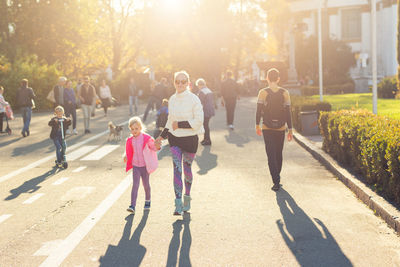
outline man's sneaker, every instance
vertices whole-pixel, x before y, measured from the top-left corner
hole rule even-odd
[[[127,209],[127,211],[131,212],[133,215],[135,212],[135,207],[133,206],[129,206]]]
[[[79,134],[78,133],[76,129],[73,129],[73,134],[75,135]]]
[[[66,134],[71,135],[71,131],[72,130],[68,129],[66,130]]]
[[[278,191],[280,188],[280,184],[274,184],[274,185],[271,189],[274,191]]]
[[[148,201],[145,201],[144,210],[150,210],[150,203],[152,202]]]

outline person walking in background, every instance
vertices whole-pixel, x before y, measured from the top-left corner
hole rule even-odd
[[[150,173],[154,172],[158,166],[157,152],[160,148],[159,144],[155,144],[154,139],[149,135],[145,133],[145,128],[139,117],[132,117],[129,121],[128,125],[132,135],[127,139],[124,160],[126,164],[126,172],[132,169],[133,182],[131,194],[131,203],[127,210],[132,213],[135,213],[136,202],[137,198],[138,190],[140,183],[140,178],[142,178],[142,182],[145,192],[145,201],[144,210],[149,210],[151,201],[151,190],[149,180]]]
[[[155,142],[160,146],[162,140],[167,138],[170,146],[173,161],[174,171],[175,210],[173,215],[181,215],[183,211],[189,211],[191,199],[190,195],[193,178],[191,166],[196,154],[198,147],[198,134],[204,133],[203,124],[204,115],[202,106],[199,98],[190,91],[188,85],[190,81],[188,72],[180,71],[174,74],[174,81],[176,93],[171,96],[168,103],[169,109],[168,119],[165,127],[159,138]],[[184,202],[182,206],[182,193],[183,189],[182,174],[184,174],[185,195],[183,196]]]
[[[96,95],[94,86],[90,84],[90,80],[89,76],[84,77],[84,82],[82,85],[78,96],[81,102],[81,106],[83,114],[84,128],[85,129],[84,134],[91,133],[91,132],[89,128],[90,124],[90,119],[92,103]]]
[[[163,99],[161,107],[157,112],[156,124],[156,128],[154,132],[154,138],[157,138],[162,131],[165,127],[166,123],[168,119],[168,99]]]
[[[282,163],[283,159],[282,154],[285,136],[286,123],[289,130],[287,137],[288,141],[291,141],[293,137],[292,128],[292,124],[290,106],[290,99],[289,92],[285,89],[278,86],[280,79],[280,74],[278,70],[274,68],[267,71],[267,77],[268,87],[260,90],[258,95],[256,117],[256,132],[259,136],[263,135],[268,161],[269,170],[274,184],[271,190],[278,191],[280,188],[280,174],[282,167]],[[261,127],[260,125],[261,117],[263,121]]]
[[[64,108],[64,87],[67,80],[67,78],[65,77],[60,77],[58,81],[58,84],[53,88],[54,92],[55,106],[63,106]]]
[[[129,82],[128,88],[129,94],[129,109],[130,115],[133,115],[133,107],[134,105],[135,113],[136,115],[138,111],[138,89],[135,82],[135,79],[132,77]]]
[[[72,134],[77,135],[78,133],[76,129],[77,118],[76,115],[76,106],[77,108],[76,98],[74,90],[72,86],[72,81],[68,80],[65,85],[64,92],[64,97],[65,111],[66,117],[68,117],[72,116],[72,125],[73,130],[68,129],[66,132],[68,134]]]
[[[48,123],[49,126],[52,127],[50,137],[53,141],[56,148],[56,159],[55,163],[58,168],[67,168],[67,164],[65,156],[66,152],[66,146],[65,137],[66,131],[71,123],[71,119],[64,117],[64,108],[61,106],[57,106],[55,109],[54,116]]]
[[[221,83],[221,87],[222,105],[225,106],[226,110],[227,124],[230,129],[233,130],[234,128],[233,121],[234,123],[234,115],[236,104],[236,102],[239,97],[239,87],[237,83],[233,78],[233,74],[231,71],[227,71],[226,74],[226,79]]]
[[[99,88],[99,92],[100,100],[101,100],[104,111],[104,116],[107,116],[107,111],[109,106],[110,108],[111,104],[112,96],[111,91],[109,87],[106,83],[106,79],[105,81],[103,78],[101,86]]]
[[[28,87],[28,80],[26,79],[22,79],[21,83],[21,87],[18,89],[16,98],[17,100],[17,104],[21,109],[21,111],[23,119],[23,128],[21,132],[22,136],[25,137],[30,135],[30,131],[29,128],[31,120],[33,103],[34,99],[36,96],[32,88]]]
[[[211,117],[215,115],[214,102],[214,95],[212,91],[208,88],[204,79],[200,78],[196,81],[196,85],[199,89],[198,96],[203,106],[204,120],[203,124],[205,132],[204,134],[204,138],[201,142],[202,145],[211,145],[210,133],[209,122],[211,118]]]
[[[8,104],[8,102],[6,102],[3,95],[4,91],[4,89],[1,85],[0,87],[0,133],[4,133],[3,128],[3,119],[6,115],[6,107]]]
[[[143,122],[145,122],[147,118],[149,112],[154,106],[155,104],[156,110],[160,109],[162,103],[162,99],[166,98],[167,96],[167,79],[163,77],[160,81],[153,89],[146,108],[144,114],[143,118]]]

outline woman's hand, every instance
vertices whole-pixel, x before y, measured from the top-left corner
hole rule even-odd
[[[258,124],[256,127],[256,133],[259,137],[260,136],[262,135],[262,131],[260,126]]]
[[[159,136],[155,141],[154,143],[156,148],[159,149],[161,148],[162,140],[163,140],[161,136]]]
[[[287,137],[287,139],[289,142],[292,141],[293,137],[293,133],[292,129],[289,129]]]
[[[179,122],[176,121],[172,122],[172,126],[173,130],[179,129],[178,128],[178,123]]]

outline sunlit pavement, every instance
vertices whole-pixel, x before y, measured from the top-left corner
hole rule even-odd
[[[124,141],[108,141],[107,123],[111,120],[125,125],[123,140],[128,134],[126,122],[129,118],[127,106],[112,108],[107,118],[99,108],[91,122],[91,134],[83,135],[81,115],[79,111],[78,135],[67,137],[69,167],[66,171],[53,168],[55,159],[54,146],[49,138],[50,128],[46,125],[52,114],[33,114],[31,136],[24,138],[19,134],[22,122],[19,117],[11,123],[13,135],[0,135],[0,266],[139,266],[327,266],[400,266],[400,239],[387,225],[362,203],[339,181],[307,152],[294,142],[285,144],[282,177],[283,189],[276,193],[270,190],[271,184],[263,142],[254,132],[255,98],[242,98],[238,104],[234,131],[227,130],[225,123],[225,111],[220,107],[211,122],[212,147],[200,146],[193,167],[192,210],[183,216],[172,216],[174,200],[172,181],[173,170],[168,145],[159,152],[159,169],[150,177],[152,192],[152,206],[150,212],[143,212],[144,198],[143,186],[139,188],[136,215],[130,215],[126,210],[130,202],[131,173],[125,174],[123,161]],[[148,130],[153,131],[154,112],[148,119]]]

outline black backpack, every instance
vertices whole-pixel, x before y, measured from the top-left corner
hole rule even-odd
[[[266,88],[267,95],[263,111],[263,123],[269,128],[278,129],[284,126],[286,122],[286,116],[284,108],[284,91],[281,87],[277,92],[273,92],[270,88]]]

